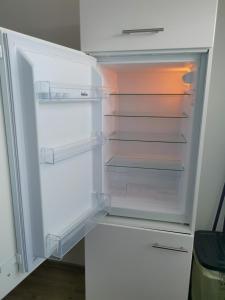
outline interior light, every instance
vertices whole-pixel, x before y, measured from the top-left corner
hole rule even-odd
[[[194,72],[189,72],[185,74],[184,74],[182,78],[184,82],[184,83],[191,84],[193,83],[194,79]]]

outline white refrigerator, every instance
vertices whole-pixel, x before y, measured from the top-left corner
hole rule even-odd
[[[197,201],[196,173],[200,170],[199,148],[202,141],[207,104],[204,100],[207,59],[207,51],[198,49],[186,52],[176,51],[165,54],[147,52],[143,55],[126,52],[98,57],[98,60],[81,52],[4,29],[0,30],[0,67],[1,91],[4,107],[10,167],[19,268],[21,272],[30,272],[46,259],[50,257],[61,258],[70,250],[107,215],[130,220],[152,221],[159,230],[181,232],[185,235],[193,234]],[[192,251],[192,243],[189,249],[177,246],[170,250],[184,253]],[[158,248],[166,247],[153,242],[151,247]]]

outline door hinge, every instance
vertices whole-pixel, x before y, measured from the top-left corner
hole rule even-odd
[[[98,206],[102,207],[102,209],[108,210],[110,207],[111,202],[111,198],[109,194],[103,193],[93,192],[92,195],[93,199],[96,203],[96,206]]]
[[[16,261],[19,266],[22,264],[22,255],[18,253],[16,255]]]
[[[1,44],[0,47],[0,58],[3,58],[3,50]]]

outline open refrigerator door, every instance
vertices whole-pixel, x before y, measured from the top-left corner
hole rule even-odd
[[[7,140],[10,158],[11,179],[13,190],[13,200],[18,256],[20,260],[20,271],[31,271],[45,259],[52,256],[60,259],[94,227],[97,222],[99,216],[105,215],[109,206],[108,199],[103,193],[102,186],[102,146],[103,142],[102,133],[102,101],[104,94],[102,87],[101,77],[97,70],[96,60],[80,52],[2,29],[1,36],[1,43],[3,51],[3,65],[1,72],[2,91],[7,125]]]

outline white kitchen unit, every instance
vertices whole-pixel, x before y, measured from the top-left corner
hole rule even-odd
[[[152,299],[156,300],[167,299],[185,299],[189,287],[190,265],[192,254],[192,236],[171,232],[144,229],[139,227],[133,228],[125,226],[115,226],[99,225],[98,228],[91,233],[86,240],[86,252],[88,259],[86,266],[86,299],[128,299],[133,300],[138,299],[145,300]],[[96,286],[99,286],[100,281],[102,285],[97,291]],[[90,260],[91,256],[95,258]],[[99,245],[96,246],[97,240]],[[101,264],[98,263],[101,259]]]
[[[168,1],[164,0],[116,0],[112,1],[108,0],[94,0],[92,1],[86,0],[80,2],[81,20],[81,49],[87,52],[110,51],[122,51],[141,50],[191,48],[207,48],[213,45],[217,8],[217,0],[191,0],[187,1],[183,0],[172,0]]]
[[[103,131],[109,138],[109,143],[104,146],[105,181],[106,193],[110,195],[111,203],[109,214],[101,220],[100,225],[87,235],[85,244],[86,274],[86,300],[106,299],[113,300],[153,299],[158,300],[171,299],[182,300],[188,298],[189,281],[192,256],[192,250],[201,171],[208,101],[215,101],[223,96],[225,90],[220,79],[225,77],[224,70],[219,61],[224,58],[222,54],[225,49],[224,33],[225,5],[224,1],[156,1],[152,0],[124,1],[83,0],[80,4],[81,32],[81,44],[82,50],[95,57],[105,74],[111,74],[110,80],[104,75],[105,85],[110,91],[109,102],[105,101]]]
[[[30,273],[48,257],[61,258],[89,232],[86,242],[86,300],[115,299],[115,295],[118,300],[147,299],[162,300],[170,298],[176,300],[187,299],[197,204],[211,72],[214,67],[216,43],[214,37],[217,2],[204,1],[204,8],[207,13],[201,13],[200,8],[191,1],[188,9],[182,0],[182,13],[186,10],[193,18],[188,19],[193,36],[193,44],[185,34],[181,43],[176,43],[172,33],[153,47],[151,43],[147,44],[139,29],[148,37],[150,24],[141,23],[141,28],[127,27],[126,30],[138,30],[140,40],[131,42],[127,49],[109,40],[109,47],[90,47],[82,49],[91,52],[93,56],[4,29],[0,33],[1,56],[0,61],[1,92],[3,101],[9,159],[17,245],[17,258],[20,273]],[[90,21],[92,1],[81,0],[81,40],[87,39],[84,29],[91,33],[92,28],[84,22],[87,5]],[[177,29],[183,27],[183,14],[181,21],[171,9],[179,1],[170,1],[170,7],[164,10],[169,24]],[[197,15],[202,21],[206,16],[209,20],[206,27],[208,34],[203,33],[202,25],[198,24],[194,30],[193,22],[197,20]],[[104,20],[110,21],[114,15],[102,14],[101,6],[104,2],[95,0],[95,4]],[[139,2],[156,8],[155,16],[160,7],[154,1]],[[92,25],[97,24],[97,15],[93,9]],[[194,38],[194,32],[198,30],[201,36]],[[105,1],[110,11],[111,1]],[[125,6],[129,12],[128,1],[124,1]],[[177,40],[181,40],[181,34],[176,33]],[[133,38],[132,32],[128,31],[129,38]],[[225,11],[222,6],[217,12]]]

